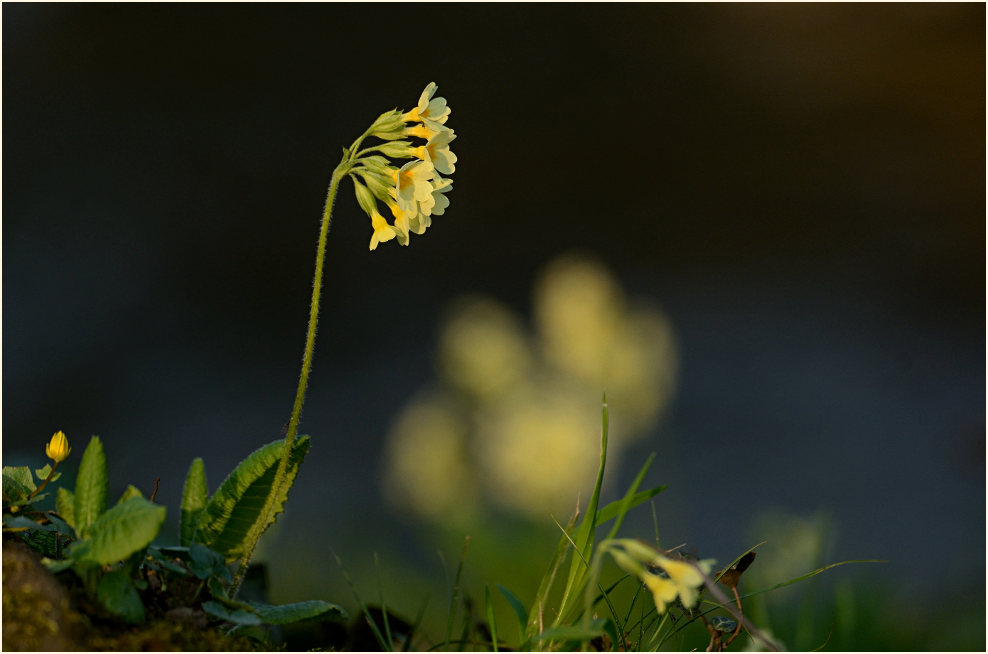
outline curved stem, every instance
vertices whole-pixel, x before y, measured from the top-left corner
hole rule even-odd
[[[276,512],[276,506],[286,480],[288,466],[297,432],[313,359],[324,264],[326,244],[335,197],[340,180],[344,178],[353,164],[354,147],[350,149],[333,172],[330,183],[324,208],[318,241],[307,334],[300,376],[292,412],[285,438],[281,459],[260,516],[247,536],[244,551],[229,591],[230,598],[234,598],[239,589],[260,536],[272,520]]]
[[[54,462],[46,478],[40,486],[36,488],[33,492],[29,494],[27,499],[31,499],[41,492],[45,488],[49,482],[53,477],[57,468],[58,461],[54,461]]]

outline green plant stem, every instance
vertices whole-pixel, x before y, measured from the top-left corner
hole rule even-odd
[[[348,173],[353,164],[353,153],[357,148],[352,148],[344,153],[343,161],[333,171],[324,208],[318,241],[307,334],[301,371],[291,416],[286,434],[281,458],[272,485],[261,512],[261,516],[247,537],[244,551],[229,591],[229,596],[234,599],[240,587],[258,541],[264,530],[274,517],[277,501],[282,491],[292,450],[297,432],[313,359],[327,239],[334,202],[339,183]]]
[[[27,499],[31,499],[41,492],[45,488],[49,482],[53,477],[57,468],[58,461],[54,461],[54,462],[46,478],[40,486],[36,488],[33,492],[28,495]]]

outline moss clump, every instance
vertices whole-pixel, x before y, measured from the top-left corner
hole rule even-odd
[[[37,555],[23,544],[5,540],[2,548],[3,591],[2,595],[3,621],[2,629],[4,649],[16,651],[62,651],[79,649],[79,638],[86,622],[72,609],[69,593],[41,563]]]
[[[38,554],[20,542],[4,539],[3,546],[2,634],[4,651],[254,651],[256,647],[253,641],[241,636],[227,636],[217,629],[209,627],[209,618],[199,609],[176,602],[177,597],[168,593],[158,593],[169,597],[145,597],[145,602],[151,606],[152,619],[141,625],[130,625],[109,615],[98,603],[93,600],[68,572],[56,577],[41,563]]]

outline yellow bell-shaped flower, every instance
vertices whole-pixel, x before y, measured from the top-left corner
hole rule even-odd
[[[46,454],[49,458],[58,463],[67,459],[71,450],[65,435],[60,429],[52,437],[46,447]]]

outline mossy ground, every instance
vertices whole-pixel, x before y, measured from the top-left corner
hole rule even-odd
[[[54,575],[44,567],[38,554],[22,543],[5,538],[3,545],[3,648],[9,651],[254,651],[256,645],[248,638],[226,635],[209,625],[209,618],[191,598],[190,588],[180,583],[164,588],[151,582],[143,597],[148,617],[142,625],[131,625],[110,615],[86,593],[70,571]]]

